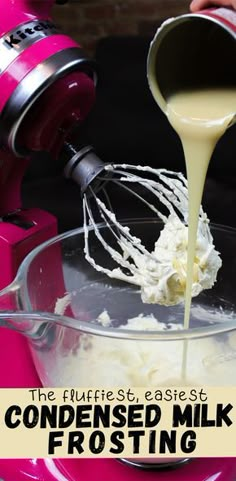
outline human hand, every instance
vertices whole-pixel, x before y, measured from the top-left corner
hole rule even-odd
[[[193,12],[195,12],[203,9],[207,7],[215,6],[230,7],[234,8],[236,11],[236,0],[193,0],[190,5],[190,10]]]

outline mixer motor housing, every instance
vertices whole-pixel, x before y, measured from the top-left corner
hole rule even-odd
[[[21,185],[23,177],[34,152],[50,152],[52,160],[58,158],[64,142],[76,125],[80,126],[91,109],[95,99],[95,65],[85,55],[81,47],[68,36],[63,34],[51,19],[51,10],[55,0],[1,0],[0,12],[1,16],[0,33],[0,208],[0,257],[1,271],[0,288],[5,288],[14,278],[19,266],[23,259],[33,248],[57,234],[57,223],[55,217],[39,209],[22,209],[21,196]],[[32,363],[25,339],[16,333],[10,333],[2,328],[1,335],[1,387],[21,387],[39,385],[39,380],[34,370],[29,367]],[[9,358],[9,345],[22,361],[16,365]],[[9,305],[0,308],[13,307],[9,298]]]

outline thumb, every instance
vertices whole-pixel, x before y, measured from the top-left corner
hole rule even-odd
[[[193,12],[195,12],[202,9],[213,6],[218,6],[229,7],[231,6],[236,9],[236,0],[193,0],[190,5],[190,10]]]

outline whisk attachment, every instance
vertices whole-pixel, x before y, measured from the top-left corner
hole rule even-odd
[[[140,287],[142,301],[148,303],[157,303],[165,305],[174,305],[184,300],[186,283],[188,232],[188,198],[187,181],[183,174],[163,169],[156,169],[146,166],[136,166],[124,164],[112,164],[104,166],[104,173],[111,173],[110,182],[119,186],[121,196],[123,190],[147,207],[163,224],[160,234],[155,243],[154,248],[150,249],[145,244],[145,239],[141,239],[132,233],[129,227],[118,220],[105,189],[101,189],[98,193],[94,193],[90,187],[90,195],[85,191],[83,197],[85,257],[94,269],[112,278],[130,283]],[[194,270],[195,274],[192,291],[192,295],[196,296],[204,289],[210,288],[215,282],[218,270],[221,266],[221,260],[218,253],[215,249],[210,231],[208,218],[201,208],[199,215],[199,223]],[[94,244],[90,242],[91,235],[95,236],[101,247],[111,258],[114,266],[102,265],[91,248]],[[94,214],[94,205],[98,215],[107,229],[101,229]]]
[[[143,302],[167,305],[174,305],[184,300],[186,284],[188,233],[188,196],[187,181],[183,174],[163,169],[154,169],[148,166],[136,166],[129,164],[104,164],[96,155],[91,146],[86,146],[77,151],[70,146],[70,159],[65,170],[65,175],[80,184],[83,200],[84,230],[84,251],[86,259],[94,269],[112,278],[130,283],[140,287]],[[194,270],[194,280],[192,288],[192,296],[196,296],[204,289],[211,288],[214,283],[221,264],[219,253],[215,250],[209,226],[209,221],[201,206],[199,214],[199,221]],[[154,217],[163,223],[160,234],[152,248],[146,246],[146,239],[141,239],[131,231],[129,227],[118,220],[106,188],[108,185],[119,189],[118,200],[124,197],[128,207],[130,203],[127,196],[135,203],[136,211],[140,212],[145,207],[149,217],[151,212]],[[100,257],[93,248],[94,235],[99,245],[99,249],[106,252],[104,266],[100,261]],[[107,228],[102,230],[101,223]]]

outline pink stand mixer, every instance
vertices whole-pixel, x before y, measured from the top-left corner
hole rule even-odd
[[[57,233],[57,221],[52,215],[37,209],[23,209],[21,203],[21,182],[30,160],[32,152],[41,151],[51,152],[53,158],[57,158],[65,145],[69,144],[72,130],[79,127],[89,112],[95,100],[94,65],[85,56],[79,45],[58,30],[50,19],[50,11],[53,5],[54,0],[1,0],[0,53],[0,246],[0,261],[1,267],[0,290],[11,283],[22,260],[32,249]],[[113,460],[82,459],[78,460],[26,459],[22,460],[0,460],[0,479],[6,481],[24,481],[31,479],[42,481],[87,481],[95,471],[97,481],[109,479],[113,481],[123,479],[172,481],[232,481],[236,479],[236,463],[234,459],[213,459],[195,460],[174,470],[151,471],[151,464],[147,470],[139,470]],[[19,334],[2,328],[0,339],[0,386],[17,388],[24,387],[38,387],[40,383],[29,353],[26,339]],[[1,309],[12,307],[9,300],[8,306],[1,305]]]

